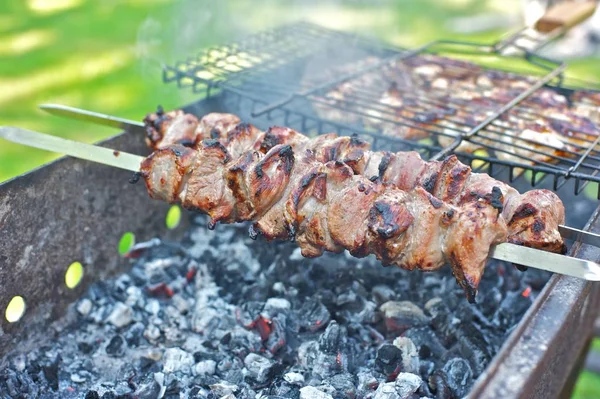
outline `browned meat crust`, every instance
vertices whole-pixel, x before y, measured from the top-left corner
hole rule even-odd
[[[341,137],[331,134],[310,139],[289,128],[275,127],[264,133],[249,124],[232,125],[221,121],[237,120],[236,116],[210,114],[199,122],[196,131],[197,137],[219,137],[199,142],[196,152],[180,146],[163,148],[150,156],[143,166],[143,173],[151,196],[205,212],[216,222],[254,221],[253,230],[271,239],[295,238],[305,256],[319,256],[324,251],[349,250],[355,257],[374,253],[382,262],[409,269],[434,270],[449,262],[459,283],[472,300],[475,294],[491,245],[507,241],[558,252],[563,251],[564,245],[556,226],[564,221],[564,209],[559,199],[551,192],[537,190],[521,195],[510,187],[483,174],[475,174],[453,156],[442,162],[424,162],[416,152],[392,153],[368,152],[368,144],[355,137]],[[518,213],[519,208],[528,206],[538,211],[530,214]]]

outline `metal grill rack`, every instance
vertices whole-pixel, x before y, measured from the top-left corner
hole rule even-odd
[[[439,159],[454,152],[472,167],[494,176],[503,175],[511,182],[520,177],[528,178],[533,187],[543,180],[550,179],[555,191],[571,180],[578,195],[589,182],[600,182],[600,150],[596,149],[600,138],[600,129],[587,119],[572,113],[570,101],[583,89],[567,87],[563,74],[565,67],[563,63],[527,52],[517,57],[502,57],[490,66],[488,60],[497,55],[497,44],[469,43],[439,40],[413,50],[390,47],[376,40],[331,30],[307,23],[299,23],[250,36],[234,44],[206,49],[197,56],[164,68],[163,79],[207,96],[218,96],[228,104],[227,108],[243,117],[268,124],[274,118],[283,119],[285,124],[308,134],[331,132],[346,135],[357,133],[371,140],[375,149],[419,151],[424,159]],[[560,94],[567,102],[561,109],[582,123],[584,130],[567,131],[569,135],[579,135],[580,140],[567,144],[521,134],[523,127],[533,124],[541,118],[560,127],[562,115],[548,117],[538,99],[548,93]],[[421,78],[403,86],[401,78],[424,62],[438,65],[444,75],[468,82],[468,91],[478,98],[458,98],[431,80]],[[400,93],[401,105],[382,102],[382,94],[392,87]],[[488,95],[503,78],[516,82],[499,97]],[[417,139],[396,136],[392,133],[401,129],[417,132]],[[583,90],[593,93],[589,85]]]

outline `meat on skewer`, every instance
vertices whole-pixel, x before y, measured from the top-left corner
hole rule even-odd
[[[436,270],[447,260],[451,265],[458,281],[473,299],[491,245],[506,241],[562,253],[564,245],[557,228],[564,219],[564,209],[558,197],[546,190],[535,190],[521,195],[510,187],[483,174],[475,174],[453,156],[442,162],[425,162],[414,152],[392,154],[368,151],[368,144],[356,138],[325,135],[311,140],[289,128],[273,128],[263,133],[252,125],[239,123],[239,118],[229,114],[208,114],[194,125],[192,118],[180,111],[150,115],[146,120],[152,137],[163,137],[152,143],[161,148],[144,163],[144,174],[151,196],[203,211],[211,216],[213,222],[254,221],[254,229],[269,238],[296,238],[305,256],[319,256],[324,250],[335,251],[347,249],[355,255],[374,254],[384,262],[410,269]],[[185,120],[185,143],[197,143],[197,151],[167,141],[179,136],[173,132]]]
[[[211,113],[191,124],[186,123],[185,132],[179,132],[183,120],[192,122],[196,116],[177,110],[166,113],[150,113],[145,120],[149,136],[161,138],[151,142],[151,148],[155,149],[167,145],[181,142],[177,137],[185,137],[184,141],[197,143],[205,139],[218,139],[234,158],[249,150],[256,149],[265,152],[277,144],[290,144],[296,153],[307,151],[314,153],[321,162],[340,161],[351,167],[354,173],[372,179],[376,178],[387,184],[391,184],[403,190],[410,190],[420,186],[439,199],[457,205],[472,202],[492,194],[495,186],[496,203],[503,209],[502,215],[508,226],[508,242],[554,252],[565,252],[566,248],[558,230],[558,225],[564,223],[564,208],[558,196],[547,190],[532,190],[522,194],[508,185],[485,174],[472,173],[470,168],[452,156],[443,161],[425,162],[417,152],[403,152],[393,153],[369,151],[369,144],[355,137],[339,137],[335,134],[327,134],[311,139],[289,128],[273,127],[266,133],[249,124],[242,124],[238,117],[231,114]]]

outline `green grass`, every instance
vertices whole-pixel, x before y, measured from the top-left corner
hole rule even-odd
[[[357,1],[347,2],[340,9],[314,1],[199,1],[131,0],[127,1],[57,0],[0,1],[0,125],[13,125],[92,143],[114,134],[115,130],[51,116],[36,109],[40,103],[60,103],[139,120],[159,104],[169,109],[198,99],[188,90],[180,90],[174,84],[162,84],[160,64],[183,59],[206,46],[220,43],[297,19],[305,19],[337,29],[351,29],[377,36],[393,44],[412,47],[440,38],[491,42],[505,33],[506,29],[495,29],[471,35],[456,34],[445,25],[448,19],[485,12],[501,13],[518,8],[519,0],[501,1],[455,0],[442,2],[430,0],[373,1],[371,5],[359,5]],[[0,143],[0,182],[54,159],[57,155],[4,142]],[[570,73],[578,78],[600,81],[599,59],[570,61]],[[600,397],[600,377],[584,372],[574,398]],[[49,11],[48,5],[63,6]],[[596,340],[594,347],[600,350]]]

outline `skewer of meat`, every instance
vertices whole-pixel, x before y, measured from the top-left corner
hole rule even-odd
[[[267,133],[260,132],[252,150],[241,153],[238,159],[233,159],[224,144],[225,140],[216,129],[204,132],[221,138],[200,141],[197,150],[179,145],[170,145],[157,151],[147,159],[120,151],[89,145],[12,127],[2,127],[0,137],[18,143],[62,153],[144,174],[152,197],[183,204],[211,215],[211,229],[216,222],[253,221],[252,237],[262,233],[269,238],[296,238],[306,256],[317,256],[323,251],[349,249],[356,257],[373,253],[387,264],[393,264],[411,269],[434,270],[440,266],[439,262],[448,261],[469,298],[473,299],[486,260],[479,261],[478,254],[487,252],[494,258],[595,281],[600,279],[600,264],[503,242],[507,236],[507,227],[494,195],[457,205],[439,200],[421,187],[410,190],[400,190],[379,178],[369,179],[362,175],[357,175],[350,165],[340,161],[319,162],[312,151],[296,154],[292,145],[273,142],[265,144]],[[87,120],[109,125],[124,124],[135,130],[143,124],[82,110],[75,110],[79,116],[83,112]],[[599,236],[561,225],[558,230],[565,237],[600,246]],[[535,215],[535,205],[556,206],[554,202],[543,204],[534,200],[520,211],[519,221],[535,216],[534,229],[539,229],[545,215]],[[236,137],[251,138],[248,132],[258,130],[248,125],[239,125],[226,134],[230,143],[237,142]],[[222,121],[222,115],[212,114],[202,120]],[[296,133],[285,128],[278,128],[287,137]],[[58,107],[61,113],[73,113],[74,109]],[[464,205],[471,208],[471,215],[465,210]],[[206,122],[205,127],[215,126]]]
[[[205,139],[217,139],[234,158],[250,150],[265,153],[276,145],[290,145],[296,154],[310,153],[317,161],[325,163],[332,161],[340,162],[350,167],[354,174],[408,191],[421,187],[440,200],[461,208],[467,215],[481,201],[489,200],[501,211],[500,216],[506,223],[508,230],[507,242],[560,253],[565,251],[564,243],[557,229],[559,224],[564,223],[564,208],[560,200],[553,192],[546,190],[531,190],[521,195],[513,188],[484,174],[472,173],[470,168],[451,156],[443,161],[424,162],[416,152],[403,152],[393,153],[369,151],[369,144],[355,137],[339,137],[332,133],[311,139],[289,128],[275,127],[263,132],[251,125],[242,123],[236,115],[211,113],[194,123],[193,116],[178,110],[167,113],[161,112],[147,115],[145,121],[149,137],[160,138],[156,140],[149,140],[151,148],[160,148],[178,142],[177,137],[185,137],[184,141],[197,143]],[[176,133],[181,126],[185,126],[184,132]]]

